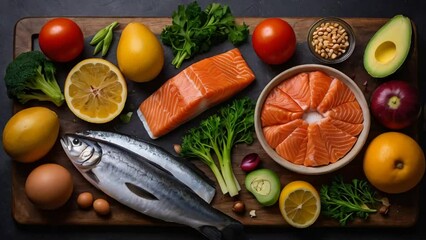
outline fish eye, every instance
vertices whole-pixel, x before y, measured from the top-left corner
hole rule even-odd
[[[81,145],[81,143],[79,139],[75,138],[72,140],[73,145]]]

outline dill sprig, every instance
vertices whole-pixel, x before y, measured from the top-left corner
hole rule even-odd
[[[354,179],[349,183],[344,183],[342,176],[337,176],[330,185],[322,185],[320,192],[322,209],[322,213],[324,215],[338,220],[341,225],[345,225],[350,221],[354,220],[356,217],[364,219],[368,218],[369,214],[378,212],[376,208],[381,201],[376,197],[377,193],[366,180]]]

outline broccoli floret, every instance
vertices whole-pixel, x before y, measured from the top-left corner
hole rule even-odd
[[[50,101],[60,107],[64,101],[64,97],[58,84],[55,77],[55,73],[56,69],[53,63],[47,59],[40,51],[30,51],[21,54],[8,65],[5,76],[5,81],[9,98],[18,100],[20,103],[25,104],[28,100]]]

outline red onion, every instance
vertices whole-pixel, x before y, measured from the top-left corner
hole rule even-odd
[[[420,111],[420,104],[418,92],[416,88],[405,82],[400,80],[392,80],[379,85],[372,95],[371,104],[372,115],[376,118],[376,120],[386,127],[392,129],[400,129],[405,128],[413,124],[418,118]]]
[[[243,158],[241,164],[241,169],[245,172],[249,172],[254,170],[259,166],[260,162],[260,158],[258,154],[256,153],[250,153]]]

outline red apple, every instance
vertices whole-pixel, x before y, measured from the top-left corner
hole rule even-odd
[[[420,104],[418,92],[416,88],[404,81],[398,80],[393,80],[380,84],[373,93],[371,99],[371,108],[372,114],[376,119],[379,122],[386,127],[392,129],[400,129],[405,128],[413,124],[419,116],[420,112]]]

